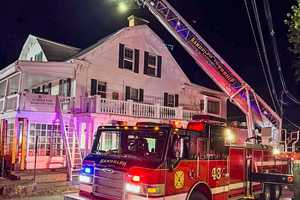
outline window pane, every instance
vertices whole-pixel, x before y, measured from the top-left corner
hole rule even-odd
[[[130,95],[130,99],[136,101],[140,100],[139,99],[139,90],[134,88],[131,88]]]
[[[221,113],[220,112],[220,103],[217,101],[208,101],[208,113],[217,114]]]
[[[156,76],[156,69],[152,67],[147,67],[147,71],[146,69],[147,73],[147,75]]]
[[[127,48],[125,48],[125,59],[131,60],[132,62],[133,58],[133,49]]]
[[[156,56],[149,55],[148,60],[148,64],[156,67]]]
[[[124,68],[132,70],[133,68],[133,62],[131,61],[124,60]]]

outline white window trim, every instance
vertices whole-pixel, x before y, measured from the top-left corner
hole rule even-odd
[[[158,70],[158,55],[157,55],[153,53],[150,53],[149,51],[148,62],[148,67],[150,68],[154,68],[155,69],[155,73],[154,76],[157,76]],[[150,56],[155,57],[155,65],[153,65],[149,63],[149,58]]]
[[[123,66],[124,64],[123,68],[129,70],[134,71],[134,61],[135,57],[134,53],[134,49],[129,47],[125,45],[124,47],[123,58],[124,56],[123,61],[124,62]],[[126,58],[125,54],[126,56],[126,49],[131,50],[132,52],[132,59]],[[132,64],[132,69],[129,69],[125,67],[125,61],[131,62]]]
[[[214,116],[219,117],[221,116],[222,104],[222,103],[221,99],[214,97],[208,96],[204,96],[204,113],[207,114]],[[211,101],[218,102],[220,106],[219,112],[218,114],[210,113],[208,111],[208,101]]]

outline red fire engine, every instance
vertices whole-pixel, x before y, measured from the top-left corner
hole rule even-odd
[[[254,196],[260,196],[264,199],[279,199],[281,192],[281,185],[293,182],[293,176],[289,174],[288,160],[277,158],[272,154],[273,149],[279,142],[282,120],[272,109],[206,42],[178,12],[165,0],[135,0],[137,4],[148,9],[186,50],[196,62],[221,89],[229,96],[231,101],[239,107],[246,115],[249,139],[255,139],[248,143],[238,144],[234,142],[235,135],[218,121],[200,120],[189,123],[187,129],[179,129],[166,125],[140,124],[134,127],[122,126],[100,127],[96,134],[92,151],[84,160],[80,179],[81,183],[80,196],[67,195],[65,199],[76,199],[86,197],[90,199],[127,200],[141,200],[148,199],[159,200],[166,199],[207,200],[252,198]],[[254,127],[258,127],[271,138],[270,143],[273,147],[259,144]],[[268,140],[261,135],[263,142]]]
[[[219,123],[204,121],[191,121],[186,129],[175,128],[169,125],[141,123],[136,126],[111,126],[99,127],[94,142],[91,154],[84,159],[82,171],[80,177],[81,184],[79,195],[68,195],[64,199],[94,199],[127,200],[161,199],[200,200],[237,199],[255,196],[260,196],[264,199],[278,200],[280,196],[282,184],[288,184],[293,182],[293,176],[288,174],[288,160],[275,157],[272,153],[272,147],[260,144],[235,144],[236,135],[232,131]]]

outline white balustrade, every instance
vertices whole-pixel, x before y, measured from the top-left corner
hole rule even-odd
[[[64,112],[73,113],[73,112],[92,113],[106,113],[120,115],[124,115],[128,116],[145,118],[158,119],[174,119],[183,120],[187,121],[192,119],[193,115],[199,114],[197,113],[199,112],[190,110],[185,110],[181,107],[170,107],[162,106],[159,104],[147,104],[143,103],[135,102],[131,100],[126,101],[120,100],[115,100],[104,98],[99,97],[101,96],[96,96],[92,97],[81,97],[76,106],[76,99],[73,97],[59,97],[59,100]],[[55,104],[54,96],[48,95],[37,94],[27,93],[23,93],[19,95],[17,94],[5,97],[0,99],[0,112],[20,110],[29,111],[55,112],[56,102]]]
[[[134,102],[132,103],[133,109],[133,116],[138,117],[155,118],[156,118],[156,107],[153,105],[143,104]]]
[[[178,115],[178,113],[177,115],[178,109],[176,108],[170,107],[160,106],[160,118],[163,119],[176,119]]]
[[[126,101],[113,100],[109,99],[102,98],[98,97],[97,99],[96,106],[96,112],[99,113],[108,113],[122,115],[129,115],[130,111],[130,102]]]
[[[194,115],[198,114],[197,111],[185,110],[183,110],[183,120],[190,121],[188,120],[192,120],[192,118]]]

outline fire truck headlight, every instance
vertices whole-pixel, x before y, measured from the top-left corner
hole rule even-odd
[[[128,183],[127,183],[125,188],[127,192],[136,193],[137,193],[137,194],[141,192],[141,186]]]
[[[79,176],[79,180],[81,183],[90,184],[92,183],[92,177],[91,176],[81,175]]]
[[[279,155],[281,153],[279,149],[278,148],[274,148],[272,152],[274,156],[275,155]]]

